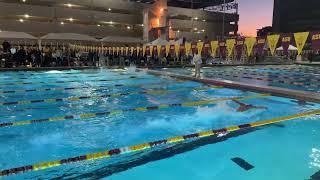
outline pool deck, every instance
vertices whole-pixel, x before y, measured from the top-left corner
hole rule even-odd
[[[311,63],[307,61],[303,61],[305,62],[295,62],[296,65],[300,65],[311,66],[320,66],[320,62],[313,62]]]
[[[234,66],[257,66],[274,65],[295,65],[292,63],[256,63],[254,64],[218,64],[206,65],[202,65],[202,67],[220,67],[231,66],[229,67]],[[194,67],[194,65],[169,65],[167,66],[138,66],[138,68],[175,68],[190,67]]]
[[[148,73],[156,75],[167,76],[179,79],[189,80],[203,83],[227,87],[228,88],[247,90],[251,91],[256,92],[270,93],[271,95],[289,98],[313,102],[320,103],[320,94],[306,91],[295,90],[270,86],[264,86],[253,84],[243,83],[234,81],[226,80],[222,80],[210,79],[198,78],[200,79],[190,76],[180,75],[169,72],[165,72],[154,70],[147,70]]]

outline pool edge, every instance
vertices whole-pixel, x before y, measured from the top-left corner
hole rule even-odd
[[[320,103],[320,94],[306,91],[295,90],[270,86],[266,86],[250,84],[227,80],[223,80],[211,79],[201,78],[199,79],[194,77],[182,75],[177,74],[169,72],[163,72],[155,70],[152,70],[148,69],[147,72],[148,73],[156,75],[160,75],[167,76],[175,78],[189,80],[203,83],[215,85],[222,86],[229,88],[239,89],[244,90],[249,90],[255,92],[259,92],[270,93],[271,95],[289,98],[313,102]]]

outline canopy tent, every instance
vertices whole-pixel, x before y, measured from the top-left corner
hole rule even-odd
[[[6,31],[1,31],[0,34],[0,39],[20,39],[33,40],[37,40],[37,38],[27,33],[23,32]]]
[[[82,34],[70,33],[50,33],[46,35],[41,37],[40,39],[43,40],[65,40],[82,41],[90,41],[94,42],[99,41],[93,37],[86,35]]]
[[[289,45],[288,50],[291,51],[297,51],[298,50],[295,46],[291,45]],[[276,49],[278,51],[283,51],[283,47],[281,46]]]
[[[100,40],[101,42],[112,43],[119,43],[136,44],[143,43],[143,40],[139,38],[131,37],[115,36],[107,36],[105,37]]]
[[[147,44],[148,45],[165,45],[169,43],[169,42],[163,39],[159,38]]]
[[[183,44],[183,38],[181,38],[177,40],[172,42],[172,43],[177,44]]]
[[[27,33],[23,32],[5,31],[1,31],[0,34],[0,39],[1,41],[6,40],[7,41],[12,45],[14,46],[19,45],[34,45],[38,44],[38,38],[35,37]]]

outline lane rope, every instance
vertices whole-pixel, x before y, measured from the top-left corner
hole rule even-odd
[[[241,70],[237,70],[230,72],[226,71],[214,70],[209,70],[211,71],[207,73],[211,73],[212,72],[213,74],[220,73],[235,74],[239,74],[240,71],[241,73],[242,74],[247,75],[251,75],[256,76],[254,75],[261,76],[268,76],[263,78],[271,78],[288,79],[298,81],[305,81],[307,80],[311,82],[320,82],[320,79],[310,79],[310,77],[303,77],[297,76],[293,77],[286,75],[276,75],[276,73],[264,73],[257,71],[253,71],[249,72],[244,70],[239,69]]]
[[[71,80],[69,81],[55,81],[47,82],[43,81],[35,82],[25,82],[9,83],[1,83],[0,86],[17,85],[35,84],[48,84],[53,83],[51,84],[58,83],[66,83],[79,82],[83,82],[80,80]],[[127,78],[111,79],[105,79],[91,80],[89,81],[100,82],[107,82],[121,80],[138,79],[143,79],[145,78],[140,78],[133,76],[131,76]]]
[[[10,77],[6,78],[0,78],[0,79],[5,80],[11,80],[8,82],[12,83],[20,82],[22,81],[16,81],[19,80],[38,80],[43,78],[50,79],[65,78],[82,78],[79,76],[61,76],[59,77],[37,77],[39,78],[22,77],[16,78],[12,77],[8,78]],[[86,76],[86,78],[88,77],[93,78],[100,77],[102,76],[96,76],[98,75],[93,76],[89,75],[91,76]]]
[[[220,98],[208,100],[204,100],[198,101],[188,102],[169,104],[164,104],[156,106],[141,107],[125,109],[108,111],[91,113],[82,114],[66,115],[40,119],[28,120],[19,121],[7,122],[0,123],[0,128],[7,127],[18,126],[34,124],[40,123],[51,122],[59,122],[67,120],[80,119],[82,120],[95,117],[102,116],[107,116],[126,112],[141,111],[149,111],[154,110],[165,109],[175,107],[188,107],[204,105],[210,104],[222,101],[235,100],[242,100],[253,99],[262,98],[268,96],[270,96],[270,94],[257,94],[257,95],[238,97],[224,98]]]
[[[301,113],[265,120],[255,122],[246,124],[237,125],[215,130],[211,130],[173,137],[166,139],[159,140],[126,147],[119,148],[93,153],[53,161],[44,162],[13,168],[8,169],[0,171],[0,176],[8,176],[16,174],[29,172],[43,170],[64,165],[79,162],[92,160],[104,159],[120,155],[129,153],[142,151],[148,149],[150,149],[167,144],[174,144],[183,142],[189,140],[193,140],[216,135],[224,135],[227,133],[233,132],[249,128],[265,126],[268,125],[284,121],[294,120],[300,118],[307,117],[315,115],[320,115],[320,108],[315,110],[309,111]]]
[[[300,82],[295,82],[284,80],[280,80],[265,78],[259,78],[247,76],[234,75],[230,74],[222,73],[218,73],[215,75],[226,76],[232,77],[234,78],[238,78],[251,79],[264,81],[268,82],[284,84],[289,85],[293,85],[301,87],[320,87],[320,84],[314,84],[310,83],[308,84]]]
[[[182,91],[195,90],[207,90],[213,88],[222,88],[222,86],[210,86],[206,87],[188,88],[182,88],[173,90],[151,91],[141,91],[133,92],[121,93],[109,94],[90,96],[82,96],[76,97],[76,96],[64,98],[56,98],[44,99],[30,100],[26,100],[7,102],[0,102],[0,106],[17,105],[35,104],[38,103],[53,103],[62,102],[73,101],[71,102],[78,101],[88,99],[95,99],[95,100],[104,98],[113,97],[127,96],[131,95],[146,94],[165,94]]]
[[[59,87],[55,88],[46,88],[28,89],[9,90],[6,90],[0,91],[0,94],[17,93],[37,92],[52,91],[65,91],[69,90],[86,89],[90,89],[93,91],[103,90],[107,90],[108,89],[103,89],[101,88],[112,87],[123,87],[127,86],[130,87],[147,85],[151,85],[160,84],[158,85],[165,84],[170,84],[170,82],[155,82],[153,83],[134,84],[111,84],[107,85],[91,86],[78,86],[62,88]],[[180,80],[180,81],[177,82],[185,82]]]

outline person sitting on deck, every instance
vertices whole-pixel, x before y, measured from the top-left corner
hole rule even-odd
[[[239,106],[237,109],[237,112],[243,112],[247,111],[251,109],[268,109],[267,107],[261,106],[253,106],[255,105],[241,103],[240,101],[236,100],[231,100],[234,102],[240,105]]]

